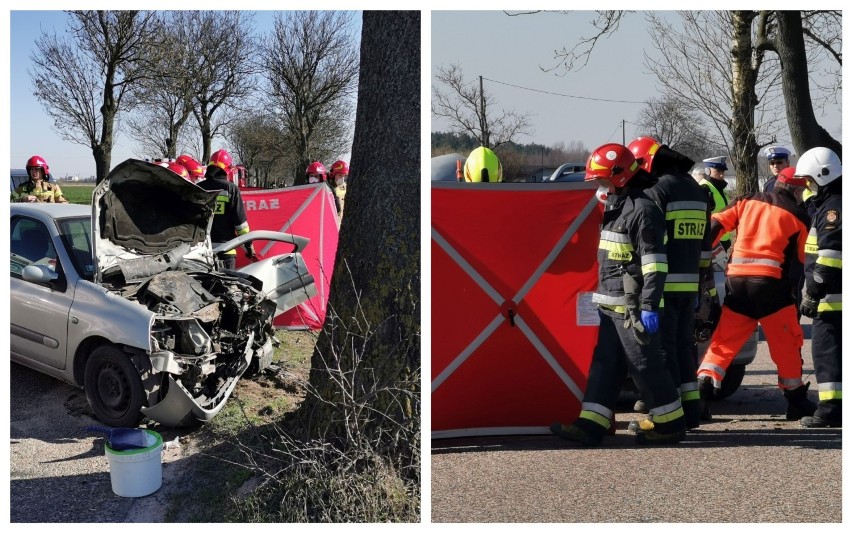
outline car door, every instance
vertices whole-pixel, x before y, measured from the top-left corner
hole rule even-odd
[[[255,262],[238,269],[239,271],[259,279],[263,284],[262,289],[268,298],[276,302],[276,316],[302,303],[317,294],[317,288],[312,275],[308,271],[301,253],[290,253],[276,256]]]
[[[13,217],[11,221],[10,314],[11,331],[10,346],[12,355],[63,370],[66,365],[67,324],[70,309],[73,299],[74,286],[67,281],[63,267],[57,255],[51,234],[45,224],[38,220],[27,217]],[[26,281],[22,277],[23,268],[31,264],[45,265],[59,274],[59,279],[49,284]]]

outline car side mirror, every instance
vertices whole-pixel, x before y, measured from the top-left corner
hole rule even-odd
[[[22,277],[25,281],[39,283],[50,283],[59,279],[59,274],[47,266],[45,265],[27,265],[22,272]]]

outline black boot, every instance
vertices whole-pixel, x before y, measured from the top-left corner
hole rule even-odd
[[[788,403],[786,414],[786,420],[799,420],[806,416],[811,417],[816,410],[817,406],[814,402],[810,401],[807,397],[807,393],[809,388],[809,382],[794,389],[783,390],[783,393]]]
[[[550,425],[550,431],[564,439],[582,444],[586,446],[596,446],[600,445],[607,430],[600,425],[583,418],[581,418],[570,425],[564,425],[559,422],[555,422]]]
[[[700,424],[702,412],[701,400],[689,400],[687,401],[682,401],[682,405],[684,412],[687,430],[699,428]]]
[[[842,400],[826,400],[819,402],[816,410],[812,416],[805,416],[800,419],[801,425],[805,427],[814,427],[818,428],[829,427],[842,427]]]
[[[685,438],[686,434],[686,429],[684,417],[678,417],[677,419],[667,422],[659,424],[655,423],[653,428],[648,430],[640,430],[636,435],[635,442],[638,444],[648,445],[663,444],[674,444],[679,442]]]
[[[709,421],[713,419],[709,409],[710,400],[715,396],[715,390],[711,376],[703,375],[698,378],[698,383],[700,398],[700,420],[705,421]]]

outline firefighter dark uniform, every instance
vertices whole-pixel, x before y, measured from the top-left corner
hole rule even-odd
[[[218,190],[217,202],[210,235],[213,246],[229,241],[239,235],[247,234],[250,230],[240,192],[236,184],[227,180],[227,174],[217,167],[208,167],[207,178],[196,184],[206,190],[211,191]],[[234,269],[236,265],[236,250],[232,250],[220,255],[226,269]],[[249,250],[250,244],[246,247],[246,252],[250,257],[254,255],[253,249]]]
[[[645,192],[664,212],[666,227],[666,254],[668,261],[668,270],[664,287],[664,304],[660,329],[662,346],[666,355],[666,363],[674,383],[678,386],[688,428],[699,427],[701,408],[696,374],[697,368],[694,337],[695,327],[695,309],[699,291],[700,269],[709,269],[712,251],[709,230],[709,213],[706,193],[686,171],[694,164],[692,160],[650,138],[640,137],[632,142],[630,147],[642,167],[658,180]]]
[[[842,280],[842,185],[840,165],[836,155],[824,148],[814,148],[814,154],[804,153],[796,167],[796,175],[827,177],[807,169],[814,158],[818,164],[818,169],[836,160],[836,168],[831,169],[837,176],[826,184],[821,186],[812,200],[815,210],[805,249],[805,286],[801,308],[804,315],[813,317],[812,332],[812,354],[819,391],[819,402],[814,415],[801,418],[802,425],[809,427],[839,427],[842,423]]]
[[[737,238],[728,261],[725,299],[720,320],[698,371],[699,385],[702,396],[707,399],[719,388],[730,363],[759,322],[767,339],[771,357],[778,370],[778,384],[788,402],[787,418],[793,420],[812,413],[815,405],[807,399],[808,385],[803,384],[801,351],[803,333],[797,318],[789,272],[791,265],[804,259],[804,248],[807,237],[807,213],[797,202],[796,197],[779,178],[774,192],[745,195],[712,217],[710,231],[715,245],[723,232],[737,230]]]
[[[600,326],[579,418],[570,427],[555,422],[550,429],[561,437],[588,445],[598,445],[610,427],[617,398],[628,373],[632,377],[649,408],[653,425],[637,434],[637,443],[672,443],[683,439],[685,424],[679,393],[666,369],[660,343],[660,333],[647,330],[644,318],[659,313],[666,278],[667,264],[665,249],[665,221],[662,211],[641,190],[624,186],[638,168],[630,151],[621,145],[609,144],[598,148],[588,160],[586,180],[605,179],[610,171],[628,175],[612,179],[615,189],[607,198],[598,250],[599,282],[592,299],[599,307]],[[626,295],[626,273],[637,287],[631,290],[631,298]],[[636,317],[642,314],[642,322]]]

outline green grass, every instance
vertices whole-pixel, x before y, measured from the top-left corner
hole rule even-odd
[[[95,185],[93,184],[81,184],[61,183],[60,187],[64,196],[70,203],[87,205],[91,205],[92,196]]]

